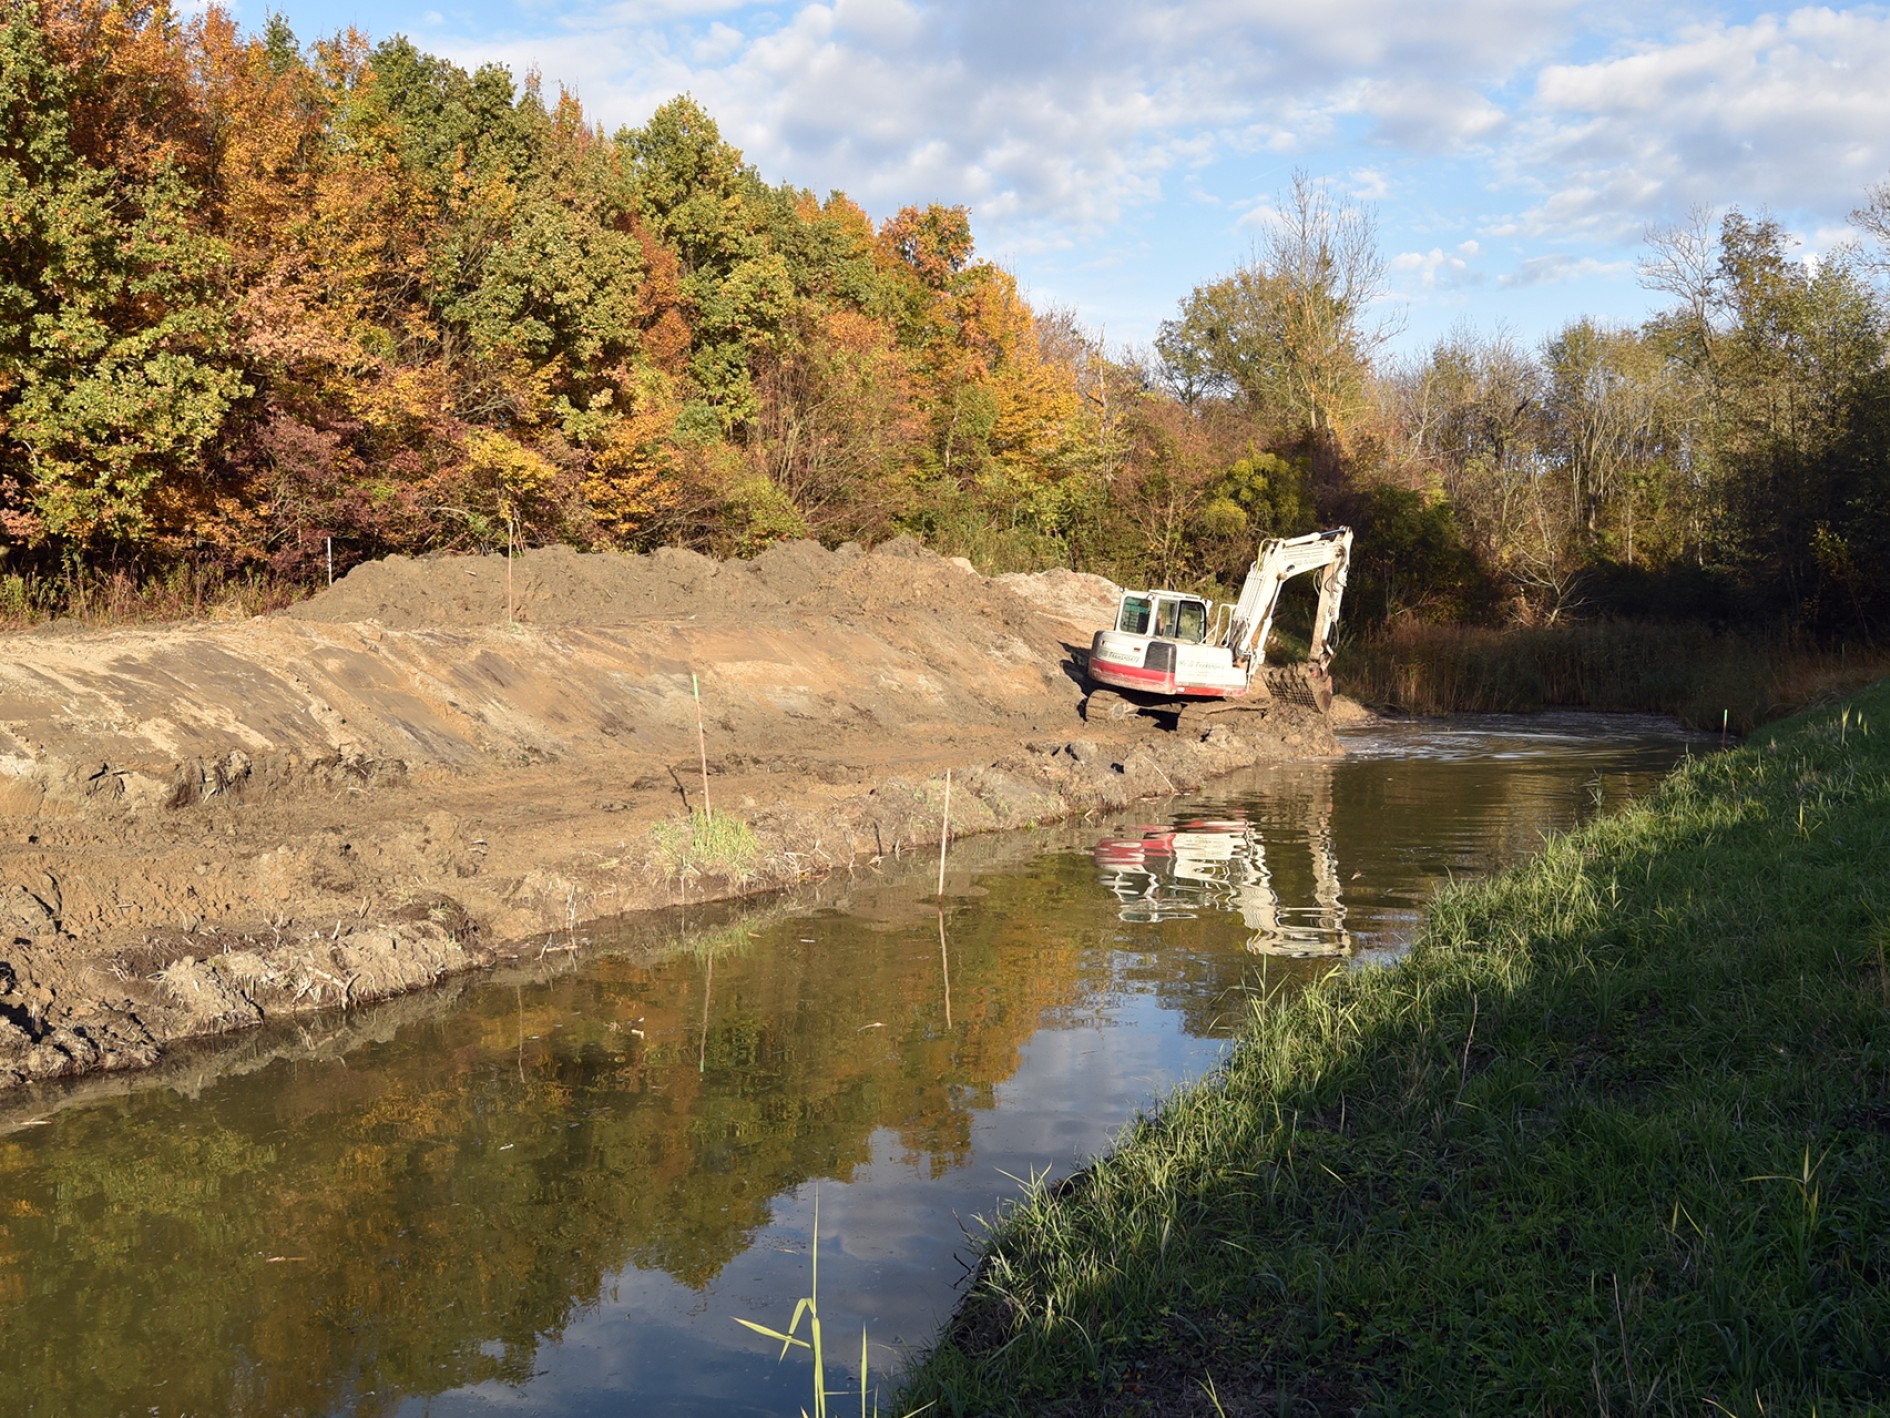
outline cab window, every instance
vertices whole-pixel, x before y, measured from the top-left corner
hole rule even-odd
[[[1148,635],[1151,610],[1151,601],[1145,597],[1125,597],[1121,603],[1117,627],[1118,632],[1137,635]]]
[[[1178,606],[1177,624],[1174,633],[1175,638],[1192,643],[1200,643],[1204,640],[1206,631],[1207,609],[1204,603],[1196,601],[1181,601]]]

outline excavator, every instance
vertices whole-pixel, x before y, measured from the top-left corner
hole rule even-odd
[[[1217,605],[1206,598],[1164,589],[1124,592],[1113,628],[1095,633],[1086,670],[1093,685],[1082,707],[1085,719],[1127,719],[1148,706],[1176,713],[1178,724],[1187,720],[1189,709],[1214,701],[1283,699],[1328,711],[1331,703],[1330,636],[1338,618],[1352,544],[1352,530],[1342,527],[1263,543],[1235,601]],[[1283,586],[1296,576],[1317,572],[1318,598],[1307,661],[1299,666],[1275,667],[1265,665],[1266,646]]]

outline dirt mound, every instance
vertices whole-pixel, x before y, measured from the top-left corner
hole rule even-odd
[[[1067,626],[1086,642],[1095,631],[1113,625],[1122,588],[1104,576],[1057,568],[1040,573],[1009,573],[994,578],[993,583],[1025,601],[1035,609]]]
[[[530,550],[511,560],[509,602],[514,623],[541,626],[617,626],[653,620],[878,612],[939,606],[944,600],[1013,622],[1017,613],[1002,590],[907,538],[898,538],[868,552],[851,543],[832,551],[808,540],[779,543],[750,561],[719,562],[694,552],[669,547],[649,554],[582,553],[563,546]],[[281,613],[289,619],[332,624],[374,622],[391,629],[469,629],[506,625],[508,561],[502,556],[397,557],[361,564],[324,592]]]
[[[617,625],[648,618],[683,615],[712,589],[721,568],[714,560],[686,550],[668,549],[649,556],[579,552],[566,547],[547,547],[526,552],[511,562],[510,606],[515,622],[544,625]],[[437,556],[418,558],[396,556],[360,564],[324,592],[281,613],[288,618],[325,623],[376,622],[391,629],[466,628],[505,625],[508,605],[507,562],[502,556]]]

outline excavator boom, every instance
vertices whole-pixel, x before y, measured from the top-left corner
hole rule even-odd
[[[1227,642],[1238,662],[1245,665],[1250,682],[1264,664],[1266,640],[1272,625],[1281,591],[1288,580],[1309,572],[1319,572],[1319,600],[1313,623],[1308,663],[1316,672],[1323,675],[1331,657],[1330,634],[1337,621],[1345,583],[1352,541],[1351,529],[1342,527],[1287,539],[1272,539],[1264,543],[1244,582],[1232,616]]]

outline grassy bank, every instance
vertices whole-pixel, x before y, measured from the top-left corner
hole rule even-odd
[[[938,1413],[1626,1412],[1760,1414],[1873,1411],[1890,1389],[1890,682],[1763,732],[1743,749],[1689,763],[1651,801],[1554,843],[1523,869],[1440,896],[1411,958],[1399,968],[1339,973],[1285,1007],[1260,1012],[1222,1073],[1174,1097],[1061,1194],[1027,1194],[999,1223],[955,1325],[911,1379],[897,1412],[930,1402]]]
[[[1610,623],[1559,628],[1494,630],[1452,626],[1405,625],[1373,640],[1346,644],[1336,671],[1342,690],[1366,703],[1410,713],[1523,712],[1554,706],[1667,713],[1699,729],[1718,730],[1724,723],[1741,735],[1804,707],[1841,696],[1890,673],[1890,652],[1824,649],[1720,632],[1699,626]]]

